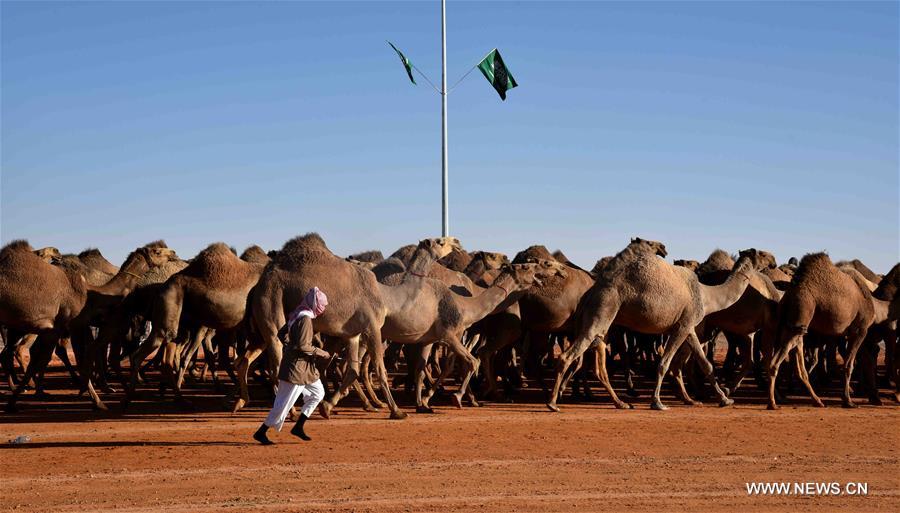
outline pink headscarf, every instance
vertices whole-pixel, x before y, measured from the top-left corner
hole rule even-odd
[[[317,287],[313,287],[307,293],[299,305],[292,311],[288,317],[287,326],[289,328],[302,316],[307,316],[314,318],[322,314],[328,304],[327,296]]]

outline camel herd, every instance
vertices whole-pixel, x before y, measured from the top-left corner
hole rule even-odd
[[[123,408],[135,397],[150,365],[159,369],[160,391],[171,389],[177,402],[187,403],[181,392],[186,381],[210,376],[218,389],[222,372],[235,383],[231,407],[236,412],[250,401],[248,383],[252,377],[273,385],[282,349],[277,333],[307,290],[316,285],[329,296],[329,308],[314,321],[317,343],[342,357],[327,368],[331,392],[319,409],[326,418],[351,389],[367,411],[386,406],[395,420],[406,416],[391,394],[401,385],[415,391],[416,412],[431,412],[430,399],[446,384],[457,383],[451,398],[458,407],[504,396],[523,384],[523,376],[536,380],[547,393],[549,410],[559,411],[558,403],[570,389],[573,397],[591,392],[586,377],[595,375],[618,408],[630,408],[611,385],[607,361],[615,361],[624,374],[627,395],[636,395],[632,377],[642,368],[654,370],[651,408],[664,411],[660,388],[669,375],[685,404],[700,404],[694,397],[712,391],[719,406],[733,405],[732,394],[751,373],[767,393],[769,409],[777,409],[785,382],[798,377],[816,406],[823,406],[809,374],[814,371],[843,378],[843,406],[853,407],[851,380],[857,361],[859,370],[854,390],[879,405],[877,359],[884,347],[885,380],[897,387],[894,399],[900,402],[900,352],[896,351],[900,310],[900,263],[881,277],[857,260],[834,263],[822,252],[780,266],[769,252],[749,248],[734,256],[716,249],[705,262],[678,260],[669,264],[663,243],[635,238],[617,255],[600,259],[590,272],[572,263],[560,252],[551,253],[543,246],[531,246],[511,258],[499,253],[465,251],[456,238],[427,239],[399,249],[388,258],[375,250],[342,258],[332,253],[318,234],[311,233],[288,240],[280,250],[267,252],[253,245],[240,255],[224,243],[214,243],[186,262],[160,240],[134,250],[118,268],[93,249],[68,256],[51,247],[36,250],[24,241],[13,241],[0,250],[0,362],[11,390],[6,409],[14,412],[18,398],[30,387],[42,394],[43,375],[54,354],[63,361],[73,381],[98,409],[107,409],[99,394],[114,392],[114,382],[124,385]],[[726,362],[718,369],[711,357],[717,342],[727,341]],[[389,372],[405,360],[406,374],[392,382]],[[786,359],[792,358],[796,372],[777,375]],[[552,387],[546,384],[543,370],[553,376]]]

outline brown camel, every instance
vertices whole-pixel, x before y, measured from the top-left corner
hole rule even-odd
[[[439,263],[452,270],[458,272],[464,272],[467,267],[471,262],[473,258],[469,253],[461,249],[454,248],[451,252],[439,259]]]
[[[484,276],[487,271],[500,269],[505,264],[509,264],[510,262],[507,256],[501,253],[497,253],[481,251],[472,252],[472,259],[469,264],[462,272],[471,280],[476,281]]]
[[[145,246],[131,253],[119,272],[108,282],[99,288],[84,284],[86,295],[84,302],[81,302],[77,312],[67,310],[65,326],[52,327],[54,335],[46,338],[46,343],[42,344],[34,365],[29,365],[25,381],[16,388],[10,398],[8,408],[15,408],[15,402],[23,387],[35,373],[42,372],[49,362],[60,335],[71,335],[76,347],[85,347],[84,356],[80,362],[82,379],[95,407],[103,409],[104,405],[94,390],[91,380],[92,374],[92,362],[95,357],[96,348],[90,344],[93,338],[90,333],[90,326],[101,326],[103,317],[117,303],[132,290],[143,272],[154,266],[158,266],[175,256],[171,249],[156,246],[152,247]],[[49,265],[34,254],[35,259],[30,259],[32,266],[39,262],[44,265]],[[45,327],[34,331],[42,332],[52,328]],[[84,277],[79,274],[79,279],[84,281]],[[4,321],[0,320],[1,324],[10,325]],[[42,289],[36,289],[47,295]]]
[[[562,355],[557,365],[557,377],[547,406],[553,411],[559,411],[557,403],[564,377],[570,365],[597,341],[599,345],[599,378],[618,407],[628,407],[616,395],[609,382],[605,361],[605,338],[612,323],[641,333],[669,335],[658,369],[651,407],[660,410],[666,409],[660,399],[660,389],[671,362],[683,342],[687,340],[709,381],[719,397],[721,406],[734,404],[717,385],[712,366],[705,357],[695,330],[706,315],[725,309],[740,298],[747,286],[756,251],[752,249],[735,265],[730,277],[721,285],[711,287],[701,284],[694,273],[685,268],[674,266],[646,251],[638,251],[632,244],[620,253],[603,269],[596,283],[580,301],[576,315],[576,335],[573,343]]]
[[[860,273],[864,278],[873,283],[878,284],[882,277],[878,275],[857,258],[849,261],[840,261],[835,264],[838,268],[846,266],[852,268]]]
[[[446,344],[463,361],[471,374],[477,367],[477,362],[464,345],[463,334],[471,325],[495,311],[501,311],[516,300],[519,293],[550,274],[549,262],[547,266],[528,264],[508,267],[495,281],[493,285],[474,297],[468,297],[453,293],[446,284],[437,279],[407,273],[389,280],[387,284],[378,284],[387,313],[382,331],[382,338],[396,343],[421,345],[427,347],[434,343]],[[422,398],[425,359],[431,351],[424,351],[416,366],[417,370],[416,402],[418,412],[430,412],[427,399]],[[327,414],[336,402],[331,401],[325,407]],[[465,389],[468,380],[464,380],[461,389]]]
[[[247,385],[247,375],[250,364],[267,348],[271,348],[274,359],[280,361],[281,346],[277,337],[278,329],[285,324],[285,315],[298,305],[304,294],[315,285],[329,296],[329,306],[325,313],[314,320],[314,329],[318,333],[346,340],[349,364],[340,388],[335,394],[342,398],[359,375],[359,340],[363,337],[372,355],[390,406],[392,418],[402,418],[406,416],[397,406],[390,393],[384,366],[381,332],[386,312],[374,274],[333,254],[318,234],[311,233],[288,241],[264,270],[256,287],[251,291],[248,302],[251,335],[248,348],[236,363],[240,397],[235,402],[234,411],[241,409],[249,400]]]
[[[49,246],[34,251],[34,253],[46,262],[51,263],[55,259],[61,258],[62,256],[61,252],[55,247]]]
[[[763,354],[771,354],[777,325],[777,313],[778,305],[783,293],[776,288],[770,279],[757,268],[749,273],[750,283],[739,300],[729,307],[706,316],[703,323],[704,342],[718,330],[724,332],[729,344],[729,352],[735,346],[740,349],[742,361],[734,379],[725,390],[728,396],[735,391],[753,367],[754,342],[762,348]],[[711,272],[707,274],[697,275],[700,282],[706,285],[717,285],[726,281],[731,272],[731,269]],[[769,268],[771,263],[767,259],[759,261],[761,268]],[[767,253],[760,251],[760,256]]]
[[[891,319],[900,318],[900,264],[897,264],[881,279],[876,290],[872,292],[873,297],[888,304],[887,316]],[[893,379],[896,387],[895,392],[895,400],[900,403],[900,351],[897,347],[897,327],[895,322],[891,331],[885,338],[886,353],[885,358],[888,378]]]
[[[36,356],[50,359],[54,348],[58,346],[60,338],[68,336],[71,322],[83,308],[87,298],[87,286],[82,275],[68,266],[54,266],[37,254],[25,240],[16,240],[0,249],[0,324],[7,328],[6,339],[9,349],[26,335],[39,334],[37,346],[50,348],[49,353],[42,351]],[[36,368],[41,367],[43,362],[36,359],[31,362],[25,380],[16,386],[13,398],[20,393],[22,386],[30,381]],[[16,409],[13,399],[7,405],[8,412]]]
[[[673,264],[674,265],[687,268],[692,271],[697,271],[701,263],[696,260],[690,260],[680,259],[674,261]]]
[[[202,327],[220,332],[235,330],[244,318],[248,294],[258,280],[268,260],[264,251],[257,247],[248,248],[243,256],[256,262],[249,262],[237,257],[226,244],[220,242],[212,244],[198,254],[185,269],[169,278],[159,291],[152,321],[152,331],[146,342],[131,355],[131,385],[128,390],[128,397],[133,395],[137,382],[140,365],[148,355],[163,346],[162,370],[176,394],[176,400],[181,400],[180,381],[175,375],[175,370],[179,363],[180,347],[179,327],[184,322],[183,317],[188,317],[194,333],[189,352],[199,346],[207,332]]]
[[[561,334],[569,336],[574,334],[573,315],[582,297],[594,284],[594,276],[584,271],[575,270],[564,277],[556,277],[546,280],[543,286],[530,289],[519,300],[523,329],[526,333],[524,344],[526,363],[531,366],[534,374],[540,379],[541,375],[539,369],[534,369],[538,356],[544,354],[549,350],[548,341],[550,334]],[[662,243],[634,237],[629,245],[633,251],[664,256],[668,253]],[[512,262],[517,263],[543,259],[553,259],[552,255],[542,246],[533,246],[517,254]]]
[[[775,399],[775,385],[778,369],[783,361],[793,352],[799,377],[808,390],[815,405],[820,407],[824,406],[811,385],[805,363],[803,347],[804,335],[808,332],[827,337],[847,337],[848,353],[845,359],[843,401],[844,407],[855,407],[850,394],[850,379],[857,353],[874,319],[874,309],[872,296],[865,284],[852,275],[840,271],[825,253],[816,253],[804,256],[794,276],[791,287],[784,295],[779,306],[778,333],[775,352],[769,363],[769,409],[778,409]]]

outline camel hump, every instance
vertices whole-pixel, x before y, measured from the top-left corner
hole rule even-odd
[[[219,242],[209,245],[196,256],[180,274],[203,279],[211,286],[215,287],[226,286],[241,281],[246,274],[246,263],[238,258],[227,244]]]
[[[34,250],[31,246],[27,240],[21,239],[17,239],[19,240],[14,240],[4,246],[0,249],[0,253],[13,252],[34,252]]]
[[[722,249],[718,248],[712,252],[704,262],[700,264],[696,271],[698,275],[702,275],[712,273],[718,271],[730,271],[735,266],[735,261],[729,253]]]
[[[806,254],[801,260],[792,278],[792,283],[795,285],[807,280],[820,278],[825,275],[833,271],[837,271],[829,256],[824,252]]]
[[[553,255],[544,245],[533,245],[516,254],[512,262],[516,264],[523,263],[527,263],[534,260],[555,260]]]
[[[374,263],[378,263],[384,260],[384,257],[381,251],[377,250],[370,250],[350,255],[349,258],[360,262]]]
[[[168,247],[164,240],[160,239],[159,240],[153,241],[143,246],[143,247],[148,248],[168,248]]]
[[[297,269],[304,264],[311,264],[320,263],[330,257],[335,257],[329,249],[323,239],[318,233],[310,232],[287,241],[276,256],[276,262],[279,266],[290,270]]]
[[[859,259],[855,259],[848,261],[841,261],[834,265],[841,267],[845,266],[852,268],[859,272],[864,278],[876,284],[880,281],[880,277],[869,268],[861,261]]]
[[[251,245],[243,251],[239,258],[244,261],[251,263],[266,264],[270,259],[266,252],[258,245]]]

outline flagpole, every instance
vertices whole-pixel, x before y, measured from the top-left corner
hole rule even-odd
[[[441,90],[442,106],[442,236],[449,237],[448,189],[448,144],[447,121],[447,92],[446,47],[446,0],[441,0],[441,27],[442,49],[442,86]]]

